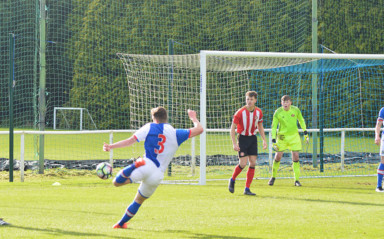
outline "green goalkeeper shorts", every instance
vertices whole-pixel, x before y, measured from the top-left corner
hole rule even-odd
[[[280,152],[283,151],[287,150],[292,151],[301,151],[302,149],[302,145],[299,134],[295,134],[291,135],[278,135],[277,138],[277,144]]]

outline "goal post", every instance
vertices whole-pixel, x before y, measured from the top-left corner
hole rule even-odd
[[[201,185],[205,185],[206,183],[206,134],[207,130],[206,115],[206,101],[207,79],[207,74],[206,76],[207,68],[207,59],[206,54],[201,54],[200,57],[200,75],[201,79],[200,88],[200,120],[201,124],[204,129],[203,133],[200,136],[200,175],[199,184]]]
[[[139,55],[118,53],[126,71],[128,84],[133,125],[139,127],[150,120],[149,109],[159,105],[167,106],[173,118],[172,123],[177,128],[187,128],[191,126],[186,116],[186,110],[190,108],[199,110],[200,120],[205,130],[196,143],[197,160],[195,165],[199,168],[198,183],[203,184],[212,179],[228,179],[237,161],[237,153],[233,151],[229,131],[234,112],[245,104],[245,93],[250,90],[258,92],[257,106],[263,110],[263,122],[268,142],[273,113],[280,105],[281,96],[290,95],[294,104],[300,108],[310,132],[317,132],[320,141],[311,140],[311,145],[301,152],[302,172],[303,177],[321,176],[372,175],[373,165],[366,162],[371,162],[367,155],[377,156],[377,150],[371,145],[372,131],[330,131],[325,129],[362,128],[373,128],[372,119],[375,121],[381,106],[380,98],[383,93],[382,80],[384,76],[384,55],[296,53],[253,52],[201,51],[200,54],[167,56],[163,55]],[[256,177],[269,177],[273,153],[268,150],[263,150],[259,142],[258,149],[259,153]],[[282,162],[280,177],[292,177],[290,164],[291,160],[289,154]],[[317,92],[319,100],[312,101],[312,74],[318,74]],[[344,158],[351,157],[351,160],[345,160],[342,171],[339,162],[342,155],[340,138],[343,138]],[[313,114],[317,117],[321,127],[312,127]],[[324,172],[320,172],[312,160],[321,165],[325,164]],[[168,89],[172,89],[172,97],[168,96]],[[172,86],[168,81],[172,73]],[[320,110],[316,115],[311,111]]]

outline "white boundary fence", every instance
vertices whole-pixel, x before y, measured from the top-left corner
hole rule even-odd
[[[102,134],[109,133],[109,143],[112,144],[113,142],[113,133],[133,133],[137,130],[104,130],[86,131],[81,131],[14,131],[14,134],[20,134],[20,157],[21,179],[22,183],[24,180],[24,157],[25,147],[24,149],[25,141],[25,134],[38,135],[64,135],[87,134]],[[341,136],[340,140],[341,170],[344,171],[345,151],[345,132],[374,132],[376,128],[333,128],[331,129],[323,129],[323,132],[341,132]],[[269,162],[270,168],[273,162],[272,137],[271,133],[271,129],[264,129],[269,135],[268,152]],[[191,166],[192,174],[194,174],[196,160],[195,157],[195,141],[192,137],[191,147],[191,151],[192,159]],[[228,129],[209,129],[205,132],[215,133],[213,132],[224,133],[228,133],[231,131]],[[109,156],[110,164],[113,165],[113,150],[110,150]],[[308,129],[307,132],[320,132],[320,129]],[[10,133],[7,131],[0,131],[0,135],[7,135]],[[200,182],[205,182],[207,178],[200,178]],[[200,172],[200,177],[204,177],[207,175],[204,172],[203,176]],[[206,165],[206,162],[200,162],[200,165]],[[200,157],[201,161],[206,158]]]

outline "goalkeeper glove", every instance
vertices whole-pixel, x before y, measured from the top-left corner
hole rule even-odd
[[[307,145],[309,142],[309,136],[307,131],[304,131],[304,139]]]
[[[272,139],[272,147],[274,151],[278,151],[279,149],[279,148],[276,142],[276,139]]]

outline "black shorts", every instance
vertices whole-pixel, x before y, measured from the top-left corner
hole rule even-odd
[[[240,150],[238,153],[239,158],[240,157],[256,155],[256,156],[258,155],[258,151],[257,138],[255,135],[251,136],[238,135],[238,143]]]

